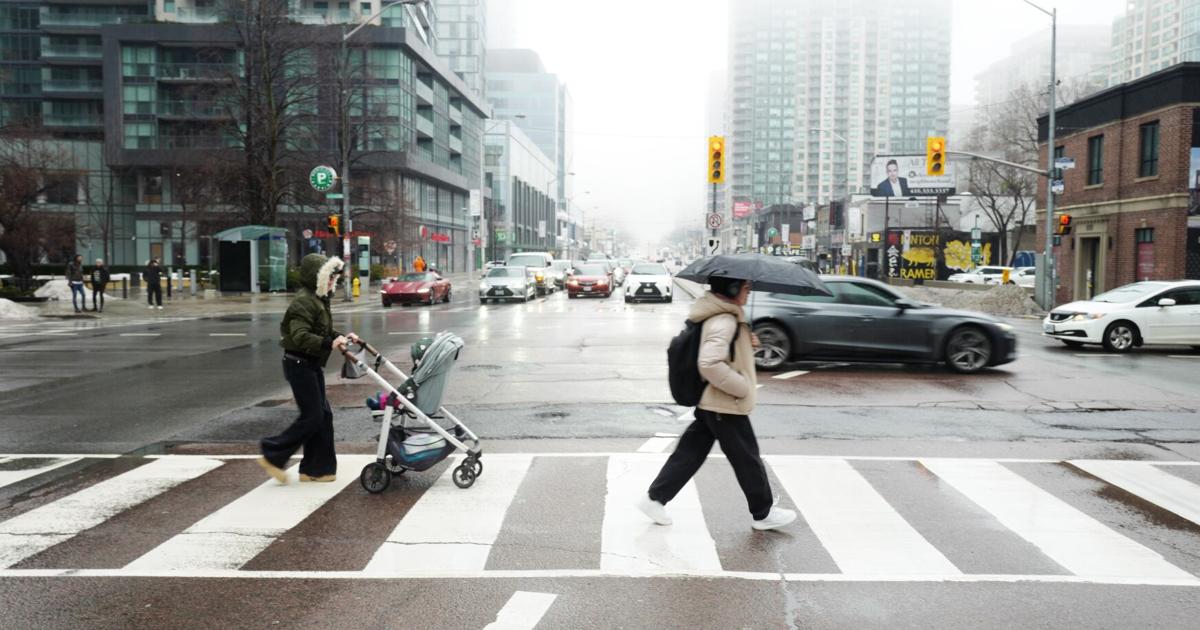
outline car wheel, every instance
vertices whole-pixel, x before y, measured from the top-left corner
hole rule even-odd
[[[428,305],[432,306],[436,303],[436,299],[434,294],[431,289],[428,300]]]
[[[668,297],[663,301],[666,303],[672,303],[673,299],[672,297]]]
[[[1194,345],[1192,346],[1191,347],[1192,351],[1200,353],[1200,345]]]
[[[384,299],[383,301],[382,299],[382,306],[385,308],[390,308],[392,303],[388,300]]]
[[[1128,352],[1134,347],[1137,336],[1137,331],[1136,326],[1127,321],[1117,321],[1110,325],[1105,331],[1103,339],[1103,345],[1105,349],[1111,352],[1122,353]]]
[[[958,328],[951,333],[946,343],[945,354],[945,361],[952,370],[959,373],[974,373],[987,366],[992,356],[992,343],[986,333],[980,329],[972,326]]]
[[[569,299],[573,299],[577,298],[577,294],[572,293],[568,293],[568,297]]]
[[[625,295],[624,302],[627,304],[629,304],[633,302],[633,301],[630,297],[626,296]]]
[[[448,303],[450,303],[451,299],[451,293],[450,289],[447,289],[447,290],[444,297],[443,302]]]
[[[1083,346],[1082,342],[1067,340],[1060,340],[1069,348],[1079,348]]]
[[[768,370],[777,369],[790,359],[792,346],[788,333],[777,324],[765,323],[754,327],[754,334],[758,336],[760,344],[759,348],[754,352],[756,365],[759,369]]]

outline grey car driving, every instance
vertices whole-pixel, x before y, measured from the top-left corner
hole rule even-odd
[[[757,367],[767,370],[776,369],[788,362],[832,360],[856,362],[944,363],[955,372],[970,373],[1012,361],[1016,356],[1016,340],[1012,326],[980,313],[949,309],[909,300],[882,282],[853,276],[820,276],[833,295],[794,295],[755,292],[747,309],[762,346],[756,353]]]

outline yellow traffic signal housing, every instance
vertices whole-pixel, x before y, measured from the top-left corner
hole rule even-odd
[[[329,215],[327,224],[329,231],[335,235],[340,236],[340,217],[337,215]]]
[[[926,163],[927,175],[932,176],[943,176],[946,172],[946,143],[944,137],[927,137],[927,152]]]
[[[1059,217],[1059,224],[1057,232],[1062,235],[1070,235],[1072,228],[1072,217],[1068,214],[1064,214]]]
[[[708,182],[713,184],[725,182],[725,140],[723,136],[713,136],[709,138],[708,147]]]

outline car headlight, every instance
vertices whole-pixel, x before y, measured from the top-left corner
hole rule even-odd
[[[416,291],[419,293],[429,293],[431,289],[427,288],[423,288]]]
[[[1105,313],[1076,313],[1070,317],[1070,321],[1085,321],[1101,319],[1105,316]]]
[[[479,291],[483,292],[487,291],[489,287],[486,283],[481,283],[479,287]]]

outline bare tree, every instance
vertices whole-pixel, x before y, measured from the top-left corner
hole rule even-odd
[[[72,249],[74,244],[74,219],[35,210],[34,206],[47,191],[54,176],[62,171],[64,156],[50,146],[44,138],[30,129],[9,127],[0,129],[0,247],[13,269],[18,286],[23,289],[29,288],[33,274],[33,265],[53,253]]]

